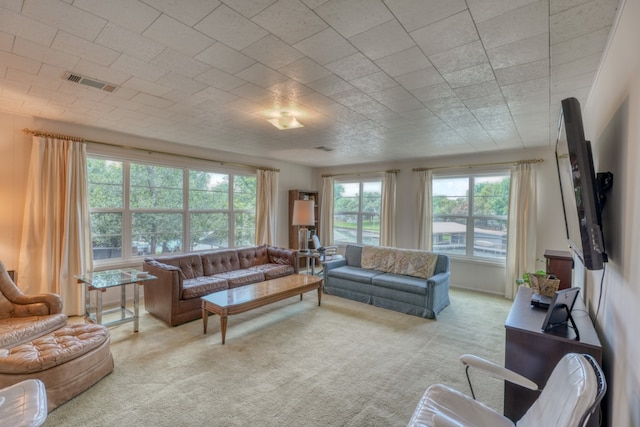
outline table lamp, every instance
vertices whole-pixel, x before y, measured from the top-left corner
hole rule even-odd
[[[293,212],[292,225],[298,226],[298,241],[299,245],[298,250],[301,252],[308,252],[308,247],[309,231],[305,226],[313,226],[315,222],[314,208],[315,202],[314,200],[295,200],[294,203]]]

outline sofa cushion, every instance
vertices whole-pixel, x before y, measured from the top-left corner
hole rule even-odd
[[[385,272],[393,272],[395,267],[397,250],[397,248],[373,246],[364,246],[362,250],[362,257],[361,262],[362,268],[382,271]]]
[[[229,285],[226,279],[215,276],[204,276],[196,278],[183,280],[183,287],[181,297],[181,299],[187,299],[198,298],[212,293],[218,291],[228,289]]]
[[[349,266],[357,267],[361,267],[362,249],[362,245],[347,245],[345,249],[345,258]]]
[[[202,259],[204,275],[209,276],[239,269],[240,267],[237,251],[232,249],[224,249],[215,251],[202,253]]]
[[[240,263],[240,269],[247,269],[254,266],[268,263],[267,245],[263,245],[259,246],[237,249],[237,252]]]
[[[390,273],[378,275],[372,278],[372,285],[392,289],[399,291],[412,293],[422,295],[426,295],[427,291],[427,281],[424,279],[402,275],[398,275]]]
[[[437,256],[437,261],[435,267],[434,274],[445,273],[450,271],[450,259],[448,256],[442,255]]]
[[[420,250],[402,249],[398,249],[396,253],[396,261],[392,272],[398,274],[412,276],[426,279],[433,276],[438,258],[438,254],[432,252],[428,252]]]
[[[264,272],[253,270],[249,270],[241,269],[219,274],[215,276],[221,278],[228,280],[229,288],[230,289],[245,285],[260,282],[265,280]]]
[[[351,266],[347,265],[329,270],[327,273],[329,277],[334,277],[343,279],[347,279],[358,282],[370,284],[373,277],[383,274],[384,273],[379,271],[373,270],[369,270]]]
[[[11,348],[0,364],[0,373],[21,374],[40,372],[55,366],[65,363],[93,350],[109,339],[109,332],[105,326],[92,324],[75,324],[59,328],[50,333],[21,345]]]
[[[30,341],[47,334],[57,329],[65,326],[67,322],[67,316],[62,313],[52,315],[40,316],[16,317],[6,318],[0,320],[0,348],[10,348]]]
[[[269,280],[289,275],[295,273],[294,267],[290,265],[285,265],[273,264],[269,263],[269,264],[256,265],[256,266],[250,268],[249,270],[259,271],[263,273],[265,280]]]

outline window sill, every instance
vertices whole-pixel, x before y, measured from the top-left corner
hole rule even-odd
[[[464,263],[478,265],[490,266],[498,268],[506,268],[506,260],[497,260],[487,259],[476,257],[469,257],[465,256],[445,254],[449,256],[451,261],[459,262]]]

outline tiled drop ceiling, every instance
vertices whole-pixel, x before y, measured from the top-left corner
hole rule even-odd
[[[619,0],[213,0],[10,0],[0,2],[0,111],[84,125],[183,144],[316,166],[341,165],[554,145],[560,100],[573,95],[585,104],[618,7]],[[301,129],[278,130],[265,120],[286,110],[304,125]],[[118,88],[112,92],[68,80],[69,73]]]

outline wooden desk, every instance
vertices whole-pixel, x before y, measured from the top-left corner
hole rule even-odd
[[[505,367],[527,377],[543,388],[557,362],[567,353],[573,352],[590,354],[602,365],[602,349],[600,341],[580,296],[574,306],[572,314],[580,334],[580,341],[576,341],[574,331],[570,328],[558,328],[552,331],[544,332],[540,329],[547,311],[530,307],[531,288],[520,287],[506,321]],[[504,415],[514,421],[520,419],[540,394],[505,381],[504,396]],[[598,427],[599,409],[591,417],[588,426]]]

